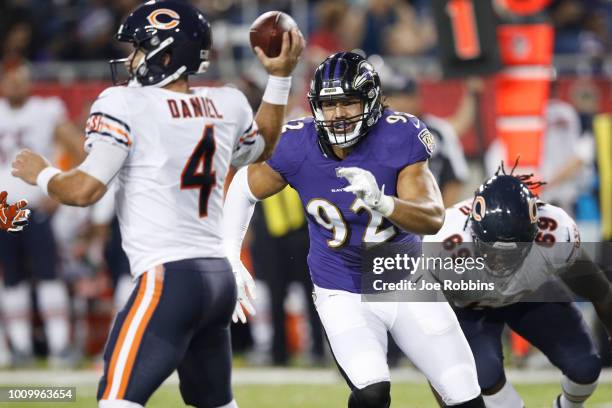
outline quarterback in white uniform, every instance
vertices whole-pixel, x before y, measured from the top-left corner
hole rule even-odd
[[[598,268],[588,258],[581,247],[580,236],[574,221],[562,209],[540,201],[528,188],[534,184],[527,177],[502,174],[498,173],[478,189],[474,199],[462,202],[447,210],[444,226],[436,235],[424,237],[424,250],[427,255],[448,259],[475,259],[470,268],[457,269],[429,268],[434,280],[442,284],[447,299],[454,305],[457,316],[474,354],[481,388],[487,408],[522,408],[524,403],[504,375],[501,337],[503,328],[507,325],[539,349],[563,372],[562,392],[553,403],[554,408],[578,408],[594,392],[601,367],[600,358],[579,312],[571,302],[566,286],[579,296],[591,301],[608,332],[612,334],[612,287]]]
[[[59,172],[38,155],[23,150],[15,160],[13,174],[32,184],[37,184],[51,196],[66,204],[87,206],[100,199],[112,179],[117,179],[116,205],[125,250],[137,285],[129,300],[114,322],[104,354],[105,367],[98,391],[99,407],[143,407],[155,389],[177,368],[184,403],[200,407],[238,407],[231,393],[231,358],[229,326],[233,312],[243,313],[236,301],[236,282],[224,252],[220,231],[224,182],[231,166],[239,167],[266,158],[271,154],[280,133],[290,86],[290,76],[305,44],[298,29],[283,34],[283,49],[278,57],[268,58],[258,47],[255,52],[271,77],[255,118],[244,95],[234,88],[189,88],[188,75],[205,72],[211,50],[211,28],[204,15],[189,4],[175,1],[149,1],[136,8],[119,28],[117,39],[134,44],[134,51],[127,59],[110,63],[125,63],[131,75],[130,86],[108,88],[93,104],[86,131],[88,156],[80,167],[70,172]]]

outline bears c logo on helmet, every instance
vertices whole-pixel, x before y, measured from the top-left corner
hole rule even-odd
[[[147,19],[152,26],[159,29],[164,30],[168,30],[173,28],[179,25],[180,18],[179,14],[172,10],[165,8],[157,9],[147,16]],[[166,16],[165,20],[170,20],[165,22],[164,22],[159,19],[160,16]]]
[[[475,221],[480,222],[484,217],[486,213],[486,203],[484,197],[480,196],[476,196],[472,206],[472,216]]]

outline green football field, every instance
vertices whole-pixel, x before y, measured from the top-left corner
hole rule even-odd
[[[236,398],[241,408],[314,408],[345,407],[349,389],[342,383],[325,385],[239,385],[234,388]],[[410,383],[395,383],[392,387],[392,407],[437,407],[427,385]],[[553,398],[559,393],[559,384],[517,384],[516,388],[522,396],[528,408],[551,407]],[[14,408],[21,407],[39,407],[68,408],[95,407],[95,386],[79,386],[77,390],[77,401],[70,403],[0,403],[0,407]],[[177,385],[165,385],[157,391],[146,407],[159,408],[180,407],[184,406],[180,397]],[[603,383],[589,401],[586,407],[599,408],[612,408],[612,383]]]

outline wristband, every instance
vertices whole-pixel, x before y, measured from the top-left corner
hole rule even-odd
[[[48,166],[41,171],[37,177],[36,183],[43,191],[47,196],[49,195],[48,190],[48,185],[51,179],[58,174],[59,174],[63,171],[51,166]]]
[[[379,202],[374,209],[375,210],[380,213],[385,217],[389,217],[393,213],[395,205],[395,201],[392,196],[382,194],[380,198]]]
[[[291,86],[291,76],[287,77],[281,77],[277,76],[269,75],[267,85],[262,98],[262,101],[272,104],[277,105],[285,105],[287,104]]]

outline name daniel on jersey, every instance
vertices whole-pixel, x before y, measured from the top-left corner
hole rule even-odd
[[[216,119],[223,119],[223,115],[220,114],[211,98],[196,96],[189,98],[189,103],[183,99],[173,100],[175,99],[167,99],[167,102],[172,118],[183,118],[204,117]]]

